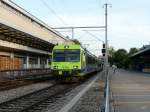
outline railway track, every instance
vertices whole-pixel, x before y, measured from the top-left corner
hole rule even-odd
[[[18,80],[13,80],[3,79],[5,80],[0,80],[0,91],[7,90],[19,87],[27,85],[32,84],[32,81],[28,81]]]
[[[53,86],[34,92],[21,97],[17,98],[14,99],[0,104],[0,112],[39,112],[48,106],[49,103],[53,102],[53,101],[57,96],[58,95],[63,94],[70,90],[76,86],[78,85],[76,84],[54,84]]]
[[[38,82],[42,82],[48,80],[52,79],[51,78],[49,75],[41,74],[39,75],[35,75],[25,76],[19,79],[20,78],[16,79],[2,78],[0,76],[0,91],[2,91],[12,89],[19,87],[28,85]]]

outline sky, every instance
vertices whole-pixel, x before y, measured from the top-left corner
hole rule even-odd
[[[113,6],[108,8],[108,40],[109,46],[113,46],[116,49],[124,48],[124,49],[128,50],[132,47],[136,47],[139,48],[143,46],[143,45],[150,44],[150,12],[149,14],[150,8],[150,0],[11,0],[13,1],[20,6],[41,20],[47,24],[52,27],[56,27],[79,26],[104,26],[105,24],[105,10],[102,6],[106,3],[110,4]],[[93,53],[100,56],[101,52],[102,42],[98,40],[100,40],[104,41],[105,39],[105,30],[103,29],[88,29],[88,32],[83,29],[76,29],[74,32],[74,38],[79,40],[83,45]],[[67,30],[59,30],[63,35],[67,36],[68,35],[71,39],[71,32]]]

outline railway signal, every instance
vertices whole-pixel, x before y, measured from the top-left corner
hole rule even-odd
[[[105,56],[106,51],[106,47],[104,43],[103,42],[102,51],[102,56]]]

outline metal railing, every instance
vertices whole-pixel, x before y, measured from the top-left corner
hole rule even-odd
[[[109,82],[109,73],[107,76],[106,82],[105,95],[106,93],[105,97],[106,95],[105,104],[105,112],[111,112],[110,105],[110,95]]]
[[[113,70],[112,68],[113,72],[111,71],[112,72],[109,71],[106,76],[105,79],[104,95],[105,101],[104,99],[103,110],[100,112],[116,112],[116,106],[115,102],[116,104],[114,96],[112,89],[110,85],[112,76],[113,73],[114,75],[114,68]],[[111,70],[110,68],[109,70]]]

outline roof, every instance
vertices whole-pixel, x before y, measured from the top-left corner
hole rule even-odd
[[[147,46],[143,46],[138,52],[134,53],[131,57],[133,57],[141,55],[149,52],[150,50],[150,45],[145,45]]]
[[[0,39],[2,40],[11,42],[19,44],[26,46],[33,47],[31,48],[35,48],[45,51],[50,51],[50,53],[52,49],[54,45],[54,44],[41,39],[34,36],[21,31],[11,27],[3,24],[1,22],[0,25]]]
[[[65,39],[63,40],[68,40],[68,39],[64,37],[66,36],[64,36],[60,33],[53,29],[42,21],[37,18],[30,13],[25,10],[10,0],[2,0],[0,1],[6,4],[10,7],[16,11],[20,13],[24,16],[30,19],[35,22],[41,26],[54,33],[59,36],[59,37]]]

